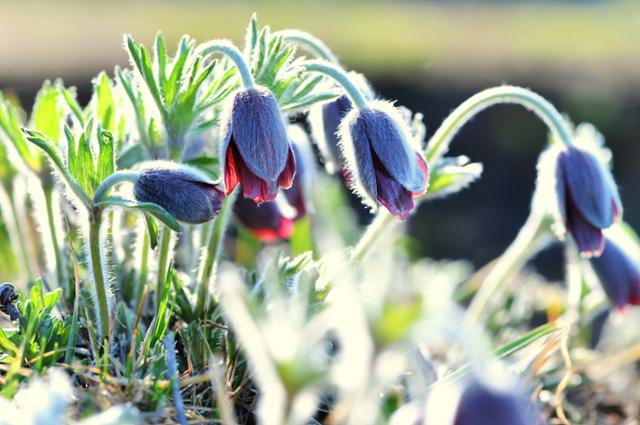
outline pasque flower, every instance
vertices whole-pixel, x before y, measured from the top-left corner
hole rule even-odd
[[[591,258],[590,262],[600,281],[605,292],[612,303],[620,309],[627,305],[640,305],[640,265],[635,261],[631,257],[622,247],[609,238],[605,238],[604,247],[601,255],[595,258]]]
[[[213,219],[220,210],[224,194],[208,176],[196,169],[187,165],[174,163],[166,161],[155,161],[149,163],[143,168],[134,184],[134,196],[138,201],[156,203],[173,215],[176,219],[188,223],[202,223]]]
[[[473,380],[463,391],[457,407],[453,425],[533,425],[538,423],[535,417],[535,411],[527,405],[527,399],[515,389],[506,390],[490,387],[479,381]]]
[[[288,240],[291,236],[293,232],[294,222],[293,217],[285,215],[280,201],[275,201],[265,202],[258,205],[253,200],[245,198],[239,198],[234,205],[234,213],[239,222],[253,233],[261,242],[270,243],[279,240]]]
[[[414,206],[413,198],[426,191],[429,175],[427,164],[413,143],[409,131],[405,128],[404,119],[391,104],[380,101],[367,102],[367,107],[362,109],[354,109],[346,115],[340,127],[341,145],[354,180],[354,188],[370,206],[375,207],[381,202],[393,215],[405,220]]]
[[[288,139],[285,124],[276,100],[271,92],[264,88],[254,87],[238,91],[233,98],[229,108],[222,139],[220,156],[223,162],[225,188],[227,195],[240,183],[244,198],[249,198],[258,204],[274,200],[279,188],[287,188],[291,186],[295,172],[295,161],[292,149]]]
[[[244,198],[236,201],[234,208],[237,219],[260,240],[267,243],[279,240],[288,240],[292,234],[295,221],[305,216],[308,202],[307,196],[309,189],[310,181],[313,177],[313,164],[310,155],[307,137],[299,127],[290,125],[289,132],[292,142],[292,148],[295,156],[297,169],[291,187],[282,191],[275,201],[263,203],[259,205],[252,200]]]
[[[612,178],[596,156],[588,150],[575,146],[570,146],[561,150],[557,155],[556,176],[556,192],[560,217],[567,229],[571,234],[581,254],[586,257],[598,256],[604,251],[605,239],[602,230],[611,226],[621,215],[621,207],[618,194]]]
[[[339,138],[337,133],[341,122],[345,116],[352,108],[352,103],[347,95],[343,95],[332,101],[324,104],[314,109],[313,113],[318,115],[311,121],[314,128],[315,138],[325,163],[325,167],[329,173],[335,173],[341,171],[342,166],[342,162],[339,144]]]

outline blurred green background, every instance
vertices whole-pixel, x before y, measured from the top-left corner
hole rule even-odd
[[[293,27],[304,29],[325,40],[345,65],[366,74],[381,95],[423,113],[429,130],[433,131],[452,108],[478,90],[501,83],[524,85],[540,92],[576,121],[590,121],[604,133],[614,154],[614,172],[620,185],[628,222],[640,230],[640,199],[638,192],[640,149],[640,1],[464,1],[318,1],[112,1],[0,2],[0,89],[16,93],[27,106],[44,79],[62,77],[67,84],[75,84],[86,101],[90,79],[102,69],[112,70],[115,64],[127,64],[121,36],[126,32],[149,45],[156,31],[163,31],[170,46],[185,32],[201,41],[222,36],[241,43],[250,15],[256,10],[260,24],[268,24],[274,29]],[[464,154],[485,164],[485,176],[469,190],[446,200],[423,205],[410,223],[411,234],[417,239],[417,254],[443,258],[471,258],[477,266],[497,256],[514,236],[526,217],[535,176],[535,161],[546,139],[545,128],[530,113],[509,105],[488,111],[466,127],[452,146],[453,154]],[[559,268],[558,253],[553,251],[542,258],[543,267],[552,271]]]

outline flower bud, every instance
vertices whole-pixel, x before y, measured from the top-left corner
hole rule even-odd
[[[640,305],[640,265],[632,259],[628,253],[624,251],[622,247],[608,238],[605,238],[604,248],[601,255],[595,258],[591,258],[590,262],[600,281],[604,290],[611,302],[620,309],[628,305]]]
[[[307,213],[311,189],[316,172],[315,167],[315,159],[306,133],[297,125],[293,125],[289,127],[289,133],[295,158],[296,166],[296,174],[293,180],[292,186],[288,189],[283,190],[283,193],[290,206],[296,209],[296,214],[292,217],[294,221],[303,217]]]
[[[259,240],[265,243],[270,243],[279,240],[287,240],[291,237],[293,230],[293,219],[284,215],[278,201],[266,202],[257,205],[253,200],[245,198],[238,198],[234,206],[235,215],[242,225],[249,229]]]
[[[401,115],[388,102],[372,101],[367,109],[353,110],[347,114],[340,127],[341,145],[349,166],[349,170],[353,177],[354,188],[367,204],[374,209],[381,202],[392,214],[401,219],[406,219],[414,206],[413,198],[426,191],[429,174],[427,165],[417,148],[412,145],[412,139]]]
[[[223,162],[225,189],[228,195],[239,183],[242,187],[243,197],[252,199],[257,203],[274,200],[279,188],[287,188],[291,186],[295,170],[295,159],[287,135],[284,121],[275,98],[271,92],[263,88],[253,88],[239,91],[233,98],[225,125],[220,156]]]
[[[505,390],[490,387],[478,381],[473,381],[464,389],[457,407],[454,421],[454,425],[533,425],[538,424],[535,413],[527,404],[526,398],[515,389]]]
[[[560,215],[576,243],[581,254],[586,257],[598,256],[603,252],[605,241],[602,230],[611,226],[615,220],[619,220],[621,208],[615,186],[611,184],[612,179],[607,177],[608,172],[591,152],[575,146],[570,146],[559,153],[557,158],[556,177],[556,193]]]
[[[201,223],[212,220],[221,208],[221,204],[224,198],[224,194],[207,175],[192,167],[183,164],[179,164],[166,161],[156,161],[148,163],[141,171],[140,175],[134,186],[134,195],[137,200],[143,202],[152,202],[164,208],[178,220],[187,223]]]

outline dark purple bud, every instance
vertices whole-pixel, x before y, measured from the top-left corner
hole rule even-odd
[[[348,162],[356,190],[370,206],[375,207],[381,202],[393,215],[405,220],[414,206],[413,198],[426,191],[429,175],[427,165],[416,147],[412,146],[408,130],[404,128],[404,120],[392,106],[383,102],[370,102],[370,109],[354,110],[347,115],[341,126],[342,148]]]
[[[223,161],[225,188],[227,195],[240,183],[244,197],[252,199],[258,203],[274,200],[279,188],[287,188],[291,186],[295,172],[295,159],[287,135],[284,121],[275,98],[266,88],[254,88],[239,91],[233,98],[223,132],[220,157]]]
[[[164,161],[156,161],[148,164],[141,170],[140,175],[134,186],[134,196],[138,201],[155,203],[164,208],[178,220],[187,223],[202,223],[212,220],[221,208],[221,204],[224,198],[224,194],[207,175],[190,166]]]
[[[623,250],[623,248],[608,238],[605,238],[604,248],[601,255],[595,258],[591,258],[590,262],[600,281],[605,292],[612,303],[620,309],[628,305],[640,305],[640,265],[630,257],[630,255]]]
[[[581,254],[586,257],[599,256],[604,248],[604,237],[601,230],[609,227],[620,218],[621,207],[615,186],[607,175],[608,173],[593,154],[586,150],[571,146],[559,153],[557,161],[556,176],[556,189],[561,217],[564,221],[567,229],[572,235]]]
[[[278,202],[265,202],[259,205],[250,199],[244,198],[238,198],[234,206],[234,211],[239,222],[252,232],[260,241],[267,243],[273,242],[279,240],[289,240],[293,231],[293,220],[283,214]]]
[[[342,156],[340,152],[339,143],[338,130],[341,122],[345,116],[352,108],[352,104],[348,96],[344,95],[336,99],[321,106],[321,117],[320,122],[313,122],[313,124],[322,127],[322,132],[316,131],[316,137],[319,149],[324,159],[326,169],[330,173],[334,173],[340,171],[342,167]]]
[[[453,425],[535,425],[539,423],[535,409],[528,405],[526,397],[515,388],[507,389],[492,388],[474,379],[464,390],[458,404]]]
[[[296,212],[292,219],[297,220],[306,214],[308,207],[309,197],[315,174],[315,161],[307,135],[299,126],[289,126],[289,133],[292,144],[296,165],[296,174],[293,180],[292,186],[288,189],[283,190],[283,194],[290,205],[295,208]]]

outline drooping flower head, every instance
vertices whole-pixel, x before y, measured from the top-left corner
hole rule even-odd
[[[591,258],[590,262],[600,281],[604,290],[611,302],[613,304],[620,309],[628,305],[640,305],[640,265],[618,244],[609,238],[605,238],[604,247],[602,253],[599,257]]]
[[[310,113],[310,121],[314,138],[317,144],[324,161],[325,167],[328,173],[333,174],[342,171],[343,161],[339,146],[339,139],[338,132],[340,124],[348,112],[353,108],[353,104],[348,95],[345,94],[329,102],[313,107]],[[373,90],[363,75],[352,71],[348,73],[351,80],[360,89],[367,99],[371,99],[374,97]]]
[[[571,146],[550,148],[542,161],[541,173],[547,173],[552,181],[556,199],[551,209],[556,218],[556,230],[562,238],[567,231],[571,234],[582,256],[587,258],[601,255],[606,242],[602,231],[621,219],[622,207],[618,191],[610,172],[605,166],[604,152],[595,139],[598,134],[591,125],[580,125],[576,132],[576,142]]]
[[[142,169],[138,178],[134,185],[134,195],[137,200],[143,202],[151,202],[159,205],[169,212],[179,221],[196,224],[212,220],[220,209],[225,195],[207,175],[191,166],[165,161],[154,161],[146,164]]]
[[[229,105],[222,139],[220,156],[223,162],[225,189],[228,195],[239,183],[242,188],[243,196],[257,203],[274,200],[279,188],[287,188],[291,186],[295,172],[295,159],[287,136],[285,124],[276,100],[271,92],[264,88],[257,87],[238,91]]]
[[[347,160],[354,182],[354,188],[369,206],[376,208],[380,202],[395,216],[405,220],[414,206],[413,197],[426,192],[429,175],[427,164],[412,140],[403,118],[393,106],[388,103],[380,101],[372,101],[367,104],[368,108],[351,110],[343,120],[340,127],[341,148]]]
[[[306,133],[298,126],[289,126],[288,131],[295,157],[297,170],[290,188],[284,190],[277,196],[275,201],[262,203],[260,206],[250,199],[239,199],[234,206],[234,210],[239,222],[251,231],[262,242],[269,243],[278,240],[287,240],[291,237],[295,221],[305,216],[308,209],[310,188],[315,171],[312,154]]]

